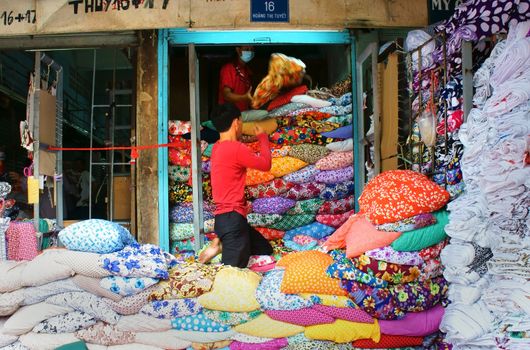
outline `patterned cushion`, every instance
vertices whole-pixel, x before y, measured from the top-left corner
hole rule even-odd
[[[262,281],[256,291],[256,298],[263,310],[296,310],[309,307],[314,303],[310,300],[305,300],[297,295],[289,294],[285,294],[280,291],[280,287],[284,276],[284,270],[276,269],[265,274]]]
[[[233,267],[225,267],[217,273],[212,290],[211,292],[204,294],[199,297],[200,304],[205,308],[222,311],[249,312],[259,309],[259,305],[256,300],[255,293],[261,279],[259,275],[251,271],[238,269]]]
[[[336,319],[341,319],[350,321],[355,322],[368,323],[372,323],[374,322],[373,318],[364,311],[356,306],[354,307],[339,307],[316,304],[312,307],[318,311],[326,314]]]
[[[193,223],[193,203],[183,203],[181,204],[170,208],[170,222],[175,223]],[[208,220],[214,218],[213,210],[214,212],[214,207],[206,202],[203,205],[203,219]]]
[[[420,271],[417,266],[396,264],[380,260],[375,259],[363,254],[358,257],[352,259],[353,264],[360,270],[383,280],[395,284],[414,282],[420,275]]]
[[[72,279],[73,284],[79,288],[76,289],[64,290],[59,293],[52,293],[42,300],[44,300],[48,297],[58,294],[67,292],[84,291],[99,297],[107,298],[114,301],[120,301],[123,297],[120,295],[114,293],[107,289],[101,287],[101,278],[97,278],[85,276],[80,274],[76,274]],[[64,281],[60,280],[59,283]]]
[[[272,228],[286,231],[310,224],[314,221],[315,216],[311,214],[302,214],[298,215],[284,215],[282,219],[268,226]]]
[[[158,279],[151,278],[127,277],[112,276],[101,279],[100,286],[116,294],[123,296],[128,296],[136,294],[157,283],[158,283]]]
[[[270,135],[270,141],[280,145],[293,145],[305,143],[312,143],[317,139],[317,134],[315,130],[305,127],[300,128],[298,127],[287,126],[287,127],[278,128],[277,130]]]
[[[288,174],[296,171],[306,166],[307,163],[299,159],[287,156],[287,157],[272,158],[272,163],[270,171],[275,177],[281,177]]]
[[[295,172],[293,172],[284,176],[284,180],[292,183],[299,184],[311,182],[315,180],[315,176],[321,172],[313,165],[309,165]]]
[[[294,251],[300,251],[315,250],[318,245],[318,240],[315,239],[309,236],[300,235],[296,235],[292,239],[288,239],[284,240],[284,246]]]
[[[168,123],[168,133],[175,136],[182,135],[186,134],[191,132],[191,121],[171,120]]]
[[[250,186],[262,184],[270,181],[274,179],[275,177],[272,173],[248,168],[250,169],[247,169],[245,185]]]
[[[268,113],[268,116],[272,118],[285,116],[290,113],[290,112],[299,110],[299,109],[308,107],[308,105],[299,103],[293,103],[291,102],[286,104],[272,110]]]
[[[313,198],[311,199],[297,201],[294,207],[290,209],[287,213],[288,215],[307,214],[316,214],[318,211],[320,207],[324,202],[325,201],[319,198]]]
[[[127,229],[116,223],[104,220],[96,219],[91,219],[75,223],[62,230],[59,234],[59,239],[68,249],[73,250],[98,253],[102,254],[117,251],[122,249],[126,246],[135,242],[134,239]]]
[[[284,196],[287,198],[297,200],[297,201],[311,199],[319,196],[326,188],[325,184],[315,183],[305,183],[303,184],[295,184]]]
[[[135,343],[135,334],[131,332],[125,331],[120,331],[114,326],[100,322],[86,329],[81,330],[75,333],[76,337],[92,344],[96,344],[108,346]]]
[[[328,340],[341,343],[351,342],[358,339],[370,339],[376,342],[378,342],[381,336],[378,322],[376,320],[373,324],[367,323],[362,323],[354,322],[338,319],[334,323],[321,325],[310,326],[306,327],[304,334],[307,337],[311,339],[322,340]]]
[[[340,280],[341,287],[348,292],[349,297],[363,310],[376,319],[396,319],[404,316],[403,310],[396,305],[396,299],[390,292],[389,288],[374,288],[359,282],[348,280]]]
[[[396,306],[407,312],[418,312],[427,310],[442,302],[448,290],[448,282],[442,277],[438,277],[422,282],[418,282],[396,285],[390,288],[390,293],[395,297]]]
[[[332,251],[330,255],[334,258],[334,262],[328,267],[326,272],[328,276],[339,279],[351,280],[360,282],[370,286],[379,288],[388,286],[388,282],[373,276],[360,270],[356,268],[352,261],[346,257],[345,253],[341,251]]]
[[[347,182],[336,184],[327,184],[324,190],[320,193],[319,197],[325,200],[329,201],[346,198],[354,193],[354,181],[347,181]]]
[[[168,274],[167,269],[173,267],[177,262],[173,256],[163,251],[157,246],[150,244],[128,246],[119,252],[101,255],[99,260],[102,267],[113,275],[125,277],[149,277],[161,279],[168,279]]]
[[[191,331],[210,332],[225,332],[231,329],[232,327],[221,324],[206,317],[202,312],[198,314],[184,317],[180,317],[172,320],[172,327],[177,330]]]
[[[336,184],[345,182],[349,181],[353,181],[354,173],[353,166],[348,166],[348,167],[336,170],[322,171],[315,176],[315,181],[328,184]]]
[[[368,219],[375,224],[381,224],[393,222],[417,215],[421,213],[432,212],[438,210],[446,204],[449,199],[449,193],[430,180],[426,176],[413,171],[405,170],[391,170],[383,173],[377,176],[366,185],[359,199],[359,204],[362,212],[366,213]]]
[[[300,296],[306,300],[310,301],[316,305],[320,305],[337,307],[344,308],[356,308],[358,307],[349,297],[342,295],[341,296],[325,294],[311,293],[301,293]]]
[[[234,331],[234,336],[231,338],[235,341],[251,344],[258,344],[273,340],[274,338],[263,337],[253,336],[246,334],[235,332]]]
[[[38,255],[37,238],[35,229],[32,222],[25,222],[11,221],[7,230],[0,238],[2,239],[2,248],[5,248],[5,241],[10,242],[7,245],[7,258],[10,260],[22,261],[20,260],[31,260]],[[78,240],[77,244],[81,244]]]
[[[178,204],[182,202],[191,202],[192,200],[192,187],[184,183],[175,183],[175,184],[169,186],[169,200],[171,204]]]
[[[276,214],[265,214],[251,213],[247,215],[247,220],[250,226],[267,227],[272,227],[273,224],[281,220],[282,220],[282,215]]]
[[[169,165],[168,168],[168,175],[170,180],[174,182],[186,182],[190,179],[191,171],[190,167],[187,167],[175,165]]]
[[[164,300],[158,300],[150,302],[141,308],[140,313],[143,314],[160,319],[172,319],[178,317],[182,317],[199,313],[202,309],[201,305],[197,302],[197,298],[180,298],[182,299]]]
[[[316,167],[321,170],[336,170],[344,168],[350,166],[352,166],[353,162],[353,152],[332,152],[315,163]]]
[[[269,310],[265,312],[271,319],[297,325],[303,326],[307,326],[319,324],[332,323],[334,322],[334,318],[326,314],[324,314],[312,308],[305,308],[297,310]]]
[[[320,214],[316,216],[316,221],[318,222],[334,228],[338,228],[339,227],[346,222],[349,217],[354,214],[354,210],[341,214]]]
[[[256,230],[264,237],[268,240],[280,239],[284,237],[285,231],[272,229],[271,228],[261,227],[255,227]]]
[[[309,164],[314,164],[321,159],[327,156],[330,151],[324,146],[311,144],[302,144],[298,145],[293,145],[289,153],[290,156],[297,158]]]
[[[265,198],[278,196],[288,191],[293,185],[293,184],[283,180],[284,179],[275,179],[271,181],[261,184],[250,186],[246,186],[245,190],[246,196],[249,199]]]
[[[283,257],[277,264],[277,266],[286,266],[285,274],[281,286],[282,293],[317,293],[339,295],[346,295],[346,292],[340,288],[338,280],[330,278],[326,275],[326,269],[334,260],[328,255],[318,251],[308,251],[304,252],[298,252],[290,254],[289,259]]]
[[[170,250],[171,254],[174,254],[187,251],[191,251],[194,250],[194,244],[195,240],[193,236],[192,238],[184,240],[178,240],[176,241],[170,240]]]
[[[169,280],[160,282],[156,291],[149,296],[149,300],[157,300],[181,298],[190,298],[197,297],[211,290],[215,277],[220,268],[214,265],[207,265],[189,262],[178,263],[174,268],[169,271]]]
[[[91,316],[83,312],[78,311],[74,311],[63,315],[59,315],[55,316],[43,321],[33,328],[33,332],[40,333],[70,333],[75,332],[81,329],[87,328],[95,324],[96,320]]]
[[[319,209],[318,214],[341,214],[350,211],[354,208],[355,204],[355,200],[354,196],[350,196],[342,199],[333,200],[324,202]]]
[[[85,292],[69,292],[50,297],[46,301],[46,303],[50,304],[66,306],[78,311],[82,311],[98,320],[101,320],[110,324],[116,324],[120,316],[115,312],[100,298]]]
[[[23,307],[7,319],[2,328],[2,333],[8,335],[14,335],[18,336],[30,332],[36,325],[45,320],[55,316],[60,315],[74,311],[75,310],[67,305],[56,305],[45,302]]]
[[[185,149],[178,149],[173,147],[169,147],[168,151],[168,155],[169,161],[171,165],[176,165],[186,167],[190,167],[191,165],[191,155],[189,150]]]
[[[298,235],[303,235],[312,237],[318,240],[322,239],[326,237],[331,234],[334,230],[333,228],[317,222],[315,222],[308,225],[303,226],[290,230],[285,233],[284,239],[291,239]]]
[[[278,338],[286,337],[300,333],[304,331],[303,327],[287,323],[274,320],[269,317],[265,314],[262,314],[255,319],[241,325],[234,327],[234,330],[240,333],[261,337]]]
[[[255,200],[252,204],[252,209],[254,213],[263,214],[283,214],[295,205],[296,202],[293,200],[281,197],[273,197],[269,198],[260,198]]]
[[[389,263],[405,265],[419,265],[423,264],[423,260],[417,252],[400,252],[396,251],[390,246],[385,246],[385,247],[368,250],[364,254],[369,257],[374,259],[383,260]]]
[[[235,326],[249,321],[259,316],[262,312],[258,310],[250,312],[231,312],[212,310],[203,309],[204,315],[209,319],[223,325],[230,326]]]

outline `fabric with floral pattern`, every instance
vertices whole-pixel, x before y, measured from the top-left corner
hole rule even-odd
[[[282,239],[285,235],[285,231],[281,230],[277,230],[269,228],[263,227],[255,227],[255,228],[262,236],[268,240]]]
[[[303,161],[309,164],[314,164],[321,159],[327,156],[331,152],[325,146],[312,144],[301,144],[292,146],[288,156],[294,157]]]
[[[271,319],[292,324],[303,326],[307,326],[319,324],[333,323],[335,319],[327,314],[322,313],[311,307],[297,310],[270,310],[264,311]]]
[[[283,195],[284,197],[298,201],[310,199],[320,196],[320,195],[326,188],[325,184],[315,183],[305,183],[301,184],[294,184],[292,188]]]
[[[296,171],[306,166],[307,163],[299,159],[289,156],[285,156],[287,157],[273,158],[271,162],[271,168],[269,172],[278,178],[288,174]]]
[[[176,318],[171,321],[172,327],[173,329],[185,331],[214,332],[224,332],[229,331],[232,327],[224,325],[212,320],[207,317],[202,313],[192,315],[188,316],[183,316]]]
[[[158,283],[158,279],[150,278],[132,277],[128,277],[111,276],[103,278],[100,282],[101,287],[121,296],[128,296],[136,294],[157,283]]]
[[[147,303],[140,311],[140,313],[160,319],[170,319],[198,314],[202,310],[202,306],[198,303],[197,298],[180,298],[182,299],[162,300],[157,300]]]
[[[388,288],[374,288],[360,282],[348,280],[341,280],[340,284],[343,289],[347,291],[349,296],[353,301],[356,304],[374,318],[391,320],[400,318],[404,316],[403,310],[397,306],[397,301]]]
[[[408,218],[392,223],[377,225],[377,229],[381,231],[394,232],[406,232],[411,231],[431,225],[436,224],[436,217],[431,213],[422,213],[409,218]]]
[[[320,305],[337,307],[346,308],[359,308],[349,297],[345,296],[331,295],[327,294],[309,293],[301,293],[300,296],[306,300],[309,300],[316,305]]]
[[[109,346],[135,343],[135,333],[127,331],[122,331],[118,330],[116,326],[109,325],[102,322],[98,322],[98,323],[86,329],[81,330],[75,333],[76,337],[89,343],[94,344]]]
[[[345,115],[334,116],[328,119],[329,122],[332,122],[337,123],[342,127],[349,125],[351,125],[353,121],[353,116],[350,112],[349,114]]]
[[[262,267],[271,264],[275,263],[275,259],[272,257],[268,255],[251,255],[249,259],[248,266],[249,268],[253,266],[254,267]]]
[[[318,245],[319,241],[309,236],[300,235],[296,235],[298,236],[295,236],[291,239],[284,239],[284,243],[285,247],[286,247],[293,250],[294,251],[301,251],[314,250]]]
[[[33,332],[38,333],[47,333],[51,334],[62,333],[72,333],[77,331],[91,326],[95,324],[96,320],[90,315],[84,312],[74,311],[63,315],[58,315],[45,320],[40,323],[33,328]]]
[[[192,202],[192,187],[184,183],[176,183],[169,186],[169,200],[171,204],[178,204],[182,202]]]
[[[348,219],[351,215],[354,215],[354,211],[352,210],[341,214],[320,214],[316,216],[316,221],[325,225],[335,228],[337,228],[343,225]]]
[[[338,250],[334,250],[329,253],[335,261],[327,268],[326,273],[329,277],[360,282],[373,287],[383,288],[388,286],[388,282],[364,272],[355,267],[352,261],[348,258],[344,252]]]
[[[293,200],[281,197],[271,197],[269,198],[259,198],[255,200],[252,204],[252,212],[260,214],[283,214],[295,205],[296,202]]]
[[[311,164],[299,170],[286,175],[282,178],[286,181],[295,184],[302,184],[312,182],[315,180],[315,176],[321,172],[315,166]]]
[[[430,259],[425,262],[421,267],[419,278],[418,278],[420,282],[423,282],[436,277],[442,276],[444,267],[439,259]]]
[[[310,199],[297,201],[294,207],[290,209],[287,213],[288,215],[307,214],[316,214],[321,206],[324,202],[325,201],[319,198],[314,198]]]
[[[189,151],[184,149],[179,149],[171,147],[168,148],[168,154],[169,162],[172,166],[173,165],[185,167],[190,167],[191,165],[191,155]]]
[[[247,220],[250,226],[267,227],[273,228],[272,225],[282,220],[283,216],[278,214],[265,214],[251,213],[247,215]]]
[[[280,287],[286,271],[279,269],[275,269],[265,274],[261,282],[256,291],[256,298],[258,302],[263,310],[296,310],[310,307],[314,303],[310,300],[306,300],[295,294],[286,294],[281,292]]]
[[[110,308],[103,300],[103,299],[86,292],[69,292],[49,297],[46,301],[46,303],[50,304],[70,307],[75,310],[84,312],[98,320],[100,320],[110,324],[116,324],[119,319],[119,315]]]
[[[444,189],[433,182],[425,175],[409,170],[390,170],[378,175],[369,182],[365,187],[359,199],[359,203],[361,210],[372,223],[377,225],[399,221],[423,213],[433,212],[440,209],[449,201],[449,193]]]
[[[407,312],[420,312],[431,308],[438,304],[443,302],[447,293],[448,287],[448,282],[442,277],[437,277],[426,281],[396,285],[390,289],[390,293],[394,296],[396,302],[396,306]]]
[[[355,199],[353,195],[342,199],[338,199],[324,202],[319,209],[318,214],[342,214],[349,211],[353,210],[355,205]]]
[[[168,123],[168,134],[171,135],[177,136],[186,134],[191,132],[191,121],[171,120]]]
[[[112,275],[126,277],[149,277],[161,279],[169,278],[168,269],[176,265],[177,261],[173,256],[161,250],[160,247],[150,244],[139,245],[135,244],[127,247],[120,251],[115,253],[101,255],[99,259],[99,263],[105,270],[109,271]]]
[[[353,165],[347,167],[335,170],[323,170],[315,176],[315,181],[327,184],[337,184],[350,181],[353,181],[354,173]]]
[[[287,192],[294,184],[289,182],[282,179],[275,179],[271,181],[264,183],[251,186],[246,186],[245,191],[246,198],[250,199],[265,198],[279,196]]]
[[[293,229],[310,224],[314,221],[315,216],[311,214],[302,214],[298,215],[284,215],[281,220],[277,221],[267,227],[285,231]]]
[[[441,251],[442,251],[445,246],[449,243],[449,239],[446,239],[433,246],[424,248],[418,252],[419,256],[426,262],[433,259],[439,259]]]
[[[353,194],[355,189],[353,181],[346,181],[346,182],[335,184],[326,184],[324,190],[319,194],[320,198],[329,201],[340,199],[344,199]]]
[[[248,312],[232,312],[213,310],[203,309],[203,314],[209,319],[223,325],[230,326],[236,326],[242,324],[251,320],[263,313],[259,310]]]
[[[284,105],[269,111],[268,116],[272,118],[280,117],[288,115],[291,112],[300,110],[300,109],[309,107],[309,105],[302,103],[293,103],[291,102]]]
[[[317,240],[320,240],[328,236],[335,231],[333,228],[317,222],[313,222],[313,223],[306,225],[293,229],[286,231],[284,238],[288,240],[292,239],[298,235],[302,235],[311,237]]]
[[[385,246],[387,247],[378,248],[366,251],[364,254],[368,257],[373,258],[378,260],[382,260],[386,262],[401,265],[423,265],[423,260],[418,252],[399,252],[395,250],[390,246]]]
[[[324,121],[320,121],[314,120],[312,118],[305,115],[298,115],[293,121],[293,125],[295,125],[298,127],[306,127],[314,129],[317,133],[321,133],[330,132],[342,126],[338,123],[334,122],[327,121],[329,120]]]
[[[193,223],[193,203],[182,203],[175,206],[170,209],[170,222],[175,223]],[[208,220],[214,218],[213,212],[215,211],[215,207],[207,202],[203,202],[203,219]]]
[[[286,145],[279,148],[277,148],[271,149],[271,157],[273,158],[277,158],[284,157],[288,156],[291,149],[291,146]]]
[[[275,177],[273,174],[267,171],[262,171],[255,169],[248,168],[247,170],[245,184],[246,186],[250,186],[262,184],[270,181],[274,179]]]
[[[350,166],[353,164],[353,152],[331,152],[325,157],[316,162],[316,167],[321,170],[336,170]]]
[[[283,348],[283,350],[352,350],[354,349],[352,345],[347,343],[343,343],[339,344],[332,341],[320,340],[308,340],[304,342],[290,344],[286,347]]]
[[[149,300],[159,300],[183,298],[194,298],[210,291],[213,285],[213,282],[217,273],[220,269],[220,266],[212,265],[208,265],[191,262],[185,262],[178,264],[169,271],[169,279],[166,281],[161,281],[158,286],[158,289],[149,296]]]
[[[170,181],[177,182],[186,182],[190,179],[191,170],[189,167],[174,165],[169,165],[168,168],[168,174]]]
[[[275,143],[281,145],[287,144],[288,145],[293,145],[305,143],[314,143],[317,139],[317,132],[313,129],[304,127],[302,128],[289,126],[279,128],[269,136],[270,140]]]
[[[396,264],[368,257],[369,256],[363,254],[358,257],[352,258],[351,260],[356,268],[373,276],[393,284],[409,283],[417,280],[420,275],[420,270],[417,266]]]
[[[183,240],[175,240],[177,241],[170,240],[170,250],[171,254],[178,254],[182,252],[195,250],[194,249],[194,244],[195,240],[193,236],[192,238]]]

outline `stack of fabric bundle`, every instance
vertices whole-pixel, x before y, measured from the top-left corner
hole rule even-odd
[[[451,237],[451,243],[442,252],[443,263],[446,267],[444,274],[449,282],[449,297],[451,301],[443,320],[441,329],[447,333],[447,338],[460,348],[480,347],[486,349],[502,348],[507,349],[526,349],[530,347],[530,338],[528,334],[530,316],[528,278],[528,251],[530,247],[528,209],[530,205],[528,147],[530,104],[530,39],[528,35],[530,25],[529,21],[511,25],[507,40],[498,42],[492,53],[475,75],[474,82],[477,89],[474,98],[477,108],[472,109],[467,121],[461,128],[460,137],[465,146],[462,167],[466,184],[466,192],[448,206],[451,213],[447,232]]]
[[[11,218],[5,215],[5,205],[6,207],[5,199],[7,195],[11,192],[11,186],[6,182],[0,182],[0,261],[4,261],[7,260],[7,254],[6,235],[5,235],[9,225]]]

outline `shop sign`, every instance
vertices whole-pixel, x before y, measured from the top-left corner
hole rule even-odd
[[[451,17],[454,12],[455,8],[461,4],[464,0],[428,0],[429,25],[430,24],[436,23],[447,19]]]
[[[251,5],[250,22],[289,22],[289,0],[251,0]]]

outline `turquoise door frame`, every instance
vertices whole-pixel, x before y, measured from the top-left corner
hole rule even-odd
[[[329,31],[325,30],[309,31],[255,31],[251,30],[243,31],[236,30],[224,31],[200,31],[177,28],[175,29],[160,29],[158,37],[158,140],[160,144],[167,142],[168,129],[169,63],[169,46],[178,45],[217,45],[252,44],[271,44],[275,45],[296,44],[310,44],[317,45],[342,44],[351,46],[352,78],[352,91],[357,97],[356,68],[356,51],[355,38],[346,30]],[[169,251],[169,219],[168,148],[159,148],[158,154],[159,200],[159,244],[162,249]],[[353,155],[357,156],[361,152],[359,144],[359,134],[356,127],[358,120],[357,109],[353,107],[353,128],[352,132],[356,148]],[[361,184],[357,185],[357,181],[360,177],[359,171],[363,171],[363,164],[355,167],[355,198],[360,195]]]

